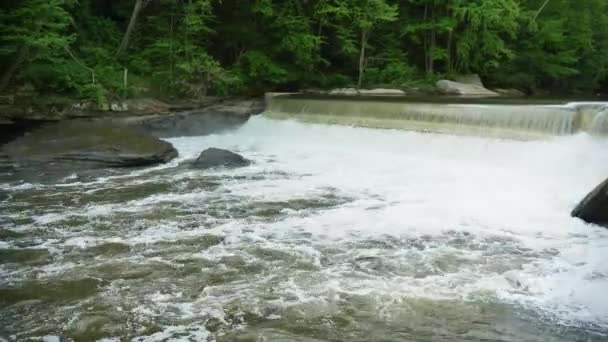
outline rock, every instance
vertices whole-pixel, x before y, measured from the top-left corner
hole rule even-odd
[[[113,119],[114,121],[131,126],[158,137],[193,136],[197,136],[216,133],[237,128],[249,120],[249,116],[261,113],[264,109],[264,102],[260,99],[252,99],[250,100],[230,100],[224,101],[210,105],[204,108],[174,113],[163,113],[157,114],[132,116]]]
[[[334,89],[329,92],[330,95],[358,95],[359,93],[359,91],[357,89],[353,88],[337,88],[339,89]]]
[[[519,90],[511,88],[507,89],[503,89],[498,88],[493,90],[495,91],[495,92],[503,96],[508,97],[524,97],[525,95],[525,93]]]
[[[111,111],[120,112],[127,111],[128,109],[128,105],[124,103],[120,102],[114,102],[110,104],[110,109]]]
[[[465,74],[463,75],[459,75],[455,77],[454,76],[454,81],[460,83],[472,85],[475,85],[483,88],[484,86],[478,74]]]
[[[321,89],[311,88],[313,89],[303,89],[298,92],[304,94],[319,95],[323,95],[328,94],[328,91]]]
[[[78,171],[87,168],[123,167],[152,165],[169,161],[177,156],[177,152],[171,144],[131,128],[114,124],[104,121],[71,120],[47,125],[37,129],[4,145],[1,151],[5,154],[20,168],[30,168],[38,166],[43,170],[54,167],[70,172]]]
[[[329,91],[329,95],[339,95],[354,96],[358,95],[369,96],[405,96],[406,94],[405,92],[399,89],[390,89],[384,88],[366,89],[344,88],[340,88],[338,89],[334,89]],[[315,94],[322,94],[320,91]],[[307,93],[312,93],[311,91]]]
[[[403,91],[398,89],[396,89],[374,88],[376,89],[363,89],[359,90],[359,94],[362,95],[381,95],[400,96],[404,96],[407,94]]]
[[[123,107],[130,112],[138,114],[152,114],[165,113],[169,112],[170,105],[166,103],[159,100],[148,98],[140,98],[138,99],[129,99],[123,102]]]
[[[584,198],[574,209],[571,213],[572,217],[577,217],[589,223],[594,223],[608,228],[608,178],[604,182],[599,185]]]
[[[446,95],[453,95],[476,96],[498,96],[499,94],[483,87],[475,84],[470,84],[462,83],[446,80],[441,80],[436,83],[436,86],[439,92]]]
[[[240,155],[227,150],[220,149],[216,148],[208,148],[202,152],[193,164],[197,168],[205,169],[215,167],[231,167],[229,168],[241,167],[250,165],[250,161],[246,159]]]

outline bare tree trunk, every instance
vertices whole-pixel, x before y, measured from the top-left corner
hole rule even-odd
[[[551,0],[545,0],[545,1],[539,9],[535,14],[533,18],[532,17],[532,21],[535,21],[542,12],[549,2]]]
[[[447,44],[447,50],[446,65],[447,63],[446,69],[448,73],[451,73],[452,69],[452,51],[453,35],[453,31],[451,28],[448,33]]]
[[[431,33],[430,42],[430,47],[429,52],[430,50],[429,57],[429,74],[433,74],[434,72],[434,52],[436,44],[436,36],[435,29],[433,29]]]
[[[174,19],[173,8],[172,6],[172,11],[170,19],[170,87],[171,91],[173,90],[174,86],[174,70],[175,66],[174,57],[174,46],[173,48],[174,42]]]
[[[128,70],[125,66],[123,73],[123,101],[127,98],[128,82]]]
[[[9,84],[11,79],[16,71],[26,58],[29,51],[29,47],[25,46],[19,47],[19,49],[16,57],[12,64],[8,68],[4,73],[0,81],[0,92],[4,91]]]
[[[424,53],[425,69],[426,73],[429,73],[429,44],[428,33],[425,29],[424,34],[423,40],[424,46]],[[425,4],[424,11],[424,15],[423,19],[425,24],[428,16],[428,4]]]
[[[362,30],[361,35],[361,44],[360,48],[359,65],[359,74],[358,78],[357,89],[360,89],[362,85],[364,75],[365,63],[365,51],[367,43],[368,37],[368,33],[364,30]]]
[[[128,26],[119,48],[116,54],[117,57],[119,57],[127,50],[129,43],[130,37],[134,29],[139,14],[143,6],[143,0],[136,0],[132,13]]]

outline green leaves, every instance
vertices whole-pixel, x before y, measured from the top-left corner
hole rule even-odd
[[[158,0],[141,2],[141,10],[126,50],[117,58],[136,1],[78,0],[10,0],[0,5],[0,62],[3,66],[0,91],[9,83],[14,89],[27,84],[34,85],[39,93],[61,93],[70,96],[100,99],[145,93],[154,96],[203,96],[208,93],[215,94],[239,93],[258,94],[268,90],[294,90],[310,87],[341,87],[361,83],[367,86],[388,85],[397,87],[430,83],[442,74],[480,73],[486,82],[503,87],[517,87],[531,91],[542,88],[589,91],[608,87],[608,1],[602,0],[308,0]],[[125,90],[123,75],[125,68],[129,71],[129,84]]]
[[[268,55],[261,51],[257,50],[247,52],[243,55],[240,64],[240,68],[244,76],[247,81],[256,83],[267,82],[273,84],[279,84],[287,80],[288,72],[272,60]]]
[[[26,46],[41,51],[43,55],[46,52],[60,50],[69,45],[73,40],[74,36],[68,32],[68,26],[72,23],[72,19],[67,9],[71,3],[70,1],[56,0],[25,0],[20,3],[19,7],[8,13],[2,15],[2,24],[0,27],[2,34],[2,40],[7,43],[17,46]]]
[[[519,29],[519,20],[521,13],[519,3],[515,0],[455,0],[450,8],[453,17],[458,23],[456,37],[456,46],[457,64],[461,70],[466,71],[486,72],[500,65],[500,63],[513,57],[513,52],[507,43],[506,39],[515,37]]]

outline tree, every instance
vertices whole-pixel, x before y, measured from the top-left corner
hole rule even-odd
[[[136,0],[134,6],[128,25],[127,29],[124,35],[120,45],[116,53],[116,56],[119,57],[127,50],[131,36],[135,27],[139,14],[144,6],[145,3],[144,0]]]
[[[514,39],[519,30],[520,7],[516,0],[454,0],[450,4],[450,11],[459,24],[455,35],[457,63],[459,70],[465,72],[487,72],[492,68],[498,67],[502,61],[513,58],[514,53],[506,38]]]
[[[67,9],[71,5],[71,1],[55,0],[24,0],[20,5],[2,16],[2,23],[0,27],[3,43],[7,48],[2,50],[1,53],[12,56],[12,61],[4,71],[0,80],[0,93],[6,88],[15,74],[20,69],[24,69],[23,64],[39,60],[45,60],[52,63],[57,61],[57,55],[65,55],[65,50],[73,40],[73,36],[66,31],[73,20]]]
[[[388,4],[385,0],[352,0],[347,2],[336,0],[335,1],[327,2],[319,9],[320,15],[324,18],[333,18],[337,20],[325,19],[329,22],[337,22],[338,24],[334,26],[337,31],[345,52],[350,54],[354,49],[356,38],[353,37],[358,34],[358,76],[357,87],[360,88],[363,82],[366,63],[366,51],[368,47],[370,36],[374,27],[383,22],[391,22],[397,20],[397,6]]]
[[[539,88],[551,90],[595,92],[608,90],[608,2],[604,0],[305,0],[145,0],[120,1],[100,0],[5,0],[0,3],[0,91],[13,91],[24,85],[32,85],[38,94],[94,99],[101,103],[112,97],[125,96],[172,96],[204,98],[207,93],[260,94],[266,91],[291,91],[312,87],[342,87],[351,85],[432,86],[437,78],[460,73],[479,73],[485,81],[498,87],[515,87],[532,92]],[[123,86],[124,69],[129,70],[129,87]]]

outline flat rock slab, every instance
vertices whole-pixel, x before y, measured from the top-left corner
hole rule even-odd
[[[437,82],[436,86],[439,92],[446,95],[476,96],[497,96],[500,94],[487,89],[482,86],[477,84],[473,84],[463,83],[446,80],[441,80]]]
[[[240,155],[227,150],[220,149],[216,148],[209,148],[204,150],[194,162],[193,165],[194,167],[204,169],[216,167],[226,167],[233,168],[247,166],[251,164],[251,162],[245,158]]]
[[[60,166],[62,168],[76,171],[82,168],[94,168],[148,166],[169,161],[179,155],[171,144],[141,132],[135,129],[102,121],[73,120],[60,122],[47,125],[33,131],[3,146],[2,151],[17,167],[27,168]]]
[[[589,223],[592,223],[608,227],[608,179],[600,184],[585,197],[575,208],[571,214],[573,217],[577,217]]]

